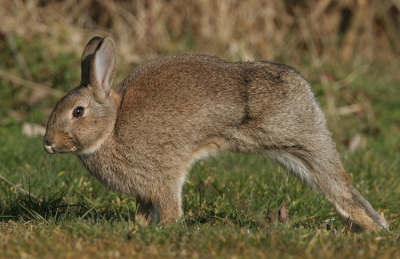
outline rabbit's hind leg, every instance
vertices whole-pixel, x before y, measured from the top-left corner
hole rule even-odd
[[[272,150],[267,152],[267,156],[276,161],[301,180],[309,185],[315,190],[322,194],[332,204],[344,223],[350,226],[353,231],[364,229],[376,231],[387,227],[387,223],[357,191],[353,187],[350,183],[349,177],[343,168],[336,151],[333,145],[324,143],[317,151],[312,151],[302,148],[274,151]]]

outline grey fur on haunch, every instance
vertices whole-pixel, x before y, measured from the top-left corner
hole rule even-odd
[[[160,221],[167,223],[176,222],[181,216],[181,193],[188,167],[195,161],[211,154],[227,152],[262,154],[278,162],[301,180],[323,195],[334,207],[344,222],[356,228],[375,230],[387,228],[386,222],[353,187],[341,163],[330,133],[327,129],[324,115],[307,82],[298,72],[287,66],[269,62],[232,63],[213,57],[202,55],[181,55],[164,57],[146,63],[138,67],[114,89],[110,88],[116,72],[116,59],[114,43],[111,38],[94,37],[87,45],[82,56],[82,84],[62,98],[50,116],[44,141],[44,148],[49,153],[73,153],[90,173],[103,184],[112,190],[134,196],[138,202],[138,216],[145,222],[158,212]]]

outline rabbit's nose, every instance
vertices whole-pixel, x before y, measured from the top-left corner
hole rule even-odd
[[[52,144],[54,143],[50,143],[50,142],[47,137],[48,136],[45,136],[43,146],[44,144],[44,147],[45,151],[49,154],[54,154],[55,152],[52,147]]]

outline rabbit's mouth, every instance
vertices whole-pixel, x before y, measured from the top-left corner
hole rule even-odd
[[[51,145],[48,145],[44,144],[44,148],[45,152],[49,153],[47,154],[52,154],[56,153],[54,149],[53,149]]]
[[[74,147],[70,149],[66,150],[61,150],[56,148],[52,145],[48,145],[44,144],[44,148],[45,152],[49,154],[62,153],[66,153],[75,152],[76,150],[76,148]]]

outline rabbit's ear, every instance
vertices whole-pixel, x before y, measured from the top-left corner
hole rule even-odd
[[[100,43],[97,48],[91,61],[90,69],[89,74],[89,84],[93,87],[93,91],[96,97],[99,102],[104,102],[108,96],[111,88],[112,82],[115,76],[116,72],[116,58],[114,42],[112,38],[106,37]]]
[[[89,70],[92,57],[97,48],[99,44],[104,38],[99,36],[95,36],[86,45],[82,55],[81,62],[81,85],[87,85],[89,77]]]

